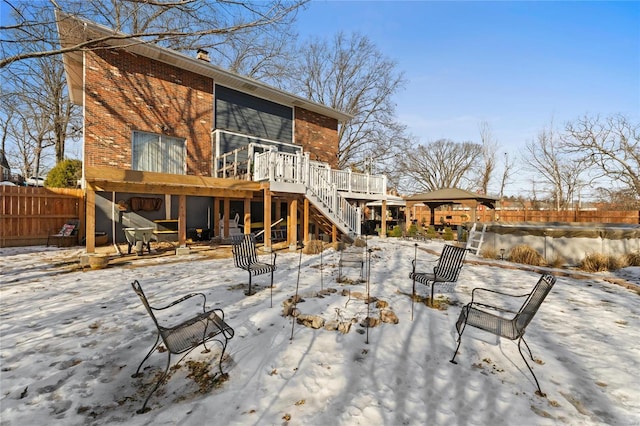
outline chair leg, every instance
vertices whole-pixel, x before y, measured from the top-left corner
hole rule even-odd
[[[149,351],[137,368],[136,373],[131,377],[135,378],[140,376],[140,370],[142,366],[156,348],[158,344],[160,338],[160,334],[157,334],[156,340],[154,344]]]
[[[222,351],[220,355],[219,364],[218,362],[219,370],[221,375],[224,374],[222,368],[222,363],[228,340],[225,335],[225,339],[224,342],[221,340],[217,340],[221,343],[222,347]]]
[[[411,302],[412,300],[411,307],[411,319],[413,322],[414,314],[414,305],[416,293],[415,290],[415,275],[413,279],[412,291]]]
[[[249,273],[249,284],[248,293],[247,291],[246,295],[251,296],[252,294],[251,287],[252,289],[252,275],[250,270]]]
[[[167,357],[167,362],[166,367],[163,374],[158,380],[152,391],[150,392],[145,400],[143,405],[141,409],[137,410],[137,414],[142,414],[151,410],[147,408],[147,404],[149,400],[164,380],[166,377],[169,369],[171,357],[171,353],[167,352],[168,356]]]
[[[270,307],[273,307],[273,276],[274,272],[272,268],[271,272],[270,289]]]
[[[455,361],[459,348],[461,344],[461,335],[463,334],[459,334],[458,339],[457,338],[458,342],[456,348],[450,361],[451,363],[456,364],[457,364],[457,361]]]
[[[432,281],[431,284],[431,297],[429,303],[430,307],[433,307],[434,305],[434,297],[435,281]]]
[[[532,361],[536,361],[535,360],[529,347],[525,339],[522,337],[521,339],[522,341],[525,345],[529,353],[529,355]]]
[[[521,356],[526,365],[533,377],[537,387],[537,392],[538,396],[544,397],[547,395],[542,392],[539,383],[531,367],[527,361],[521,349],[521,342],[525,342],[525,346],[526,346],[529,351],[530,355],[531,355],[531,352],[525,340],[521,337],[518,342],[518,348]],[[533,357],[531,356],[532,360],[533,360]]]
[[[450,361],[452,363],[457,365],[457,361],[455,361],[458,351],[461,345],[461,338],[463,333],[466,326],[466,320],[468,317],[468,312],[463,314],[464,310],[467,307],[463,307],[463,312],[462,310],[461,315],[465,315],[465,320],[464,322],[458,331],[458,342],[456,348]]]

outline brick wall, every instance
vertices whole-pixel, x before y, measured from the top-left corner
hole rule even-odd
[[[211,130],[213,126],[213,80],[209,78],[131,53],[113,50],[98,50],[86,53],[85,144],[85,161],[87,166],[101,166],[131,169],[132,149],[131,139],[133,130],[184,138],[187,142],[187,174],[210,176],[212,169],[212,153]]]
[[[337,120],[300,108],[295,108],[295,140],[296,144],[301,145],[304,151],[310,153],[311,160],[316,160],[329,163],[335,169],[338,163],[338,136],[337,132],[338,124]]]

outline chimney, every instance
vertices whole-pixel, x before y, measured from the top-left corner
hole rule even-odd
[[[198,49],[196,58],[203,61],[210,62],[209,54],[208,51],[202,49]]]

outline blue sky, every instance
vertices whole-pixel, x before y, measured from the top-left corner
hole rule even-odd
[[[368,36],[387,57],[396,61],[408,81],[405,89],[396,98],[398,119],[423,142],[446,138],[456,141],[479,141],[479,125],[484,120],[490,125],[494,137],[503,150],[514,156],[523,151],[526,142],[534,139],[538,132],[553,121],[557,128],[585,114],[623,114],[640,122],[640,2],[443,2],[421,1],[314,1],[298,17],[299,36],[330,37],[338,31],[357,32]]]

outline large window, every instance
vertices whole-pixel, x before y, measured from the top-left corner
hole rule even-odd
[[[286,143],[293,143],[293,112],[292,108],[222,86],[215,85],[215,128],[241,134]]]
[[[186,174],[185,157],[185,139],[149,133],[133,131],[133,153],[132,164],[133,170],[146,171],[174,174]]]

